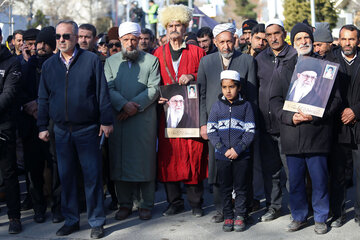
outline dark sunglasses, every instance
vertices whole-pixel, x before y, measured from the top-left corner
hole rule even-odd
[[[121,43],[117,42],[118,43],[112,43],[108,44],[108,48],[112,48],[114,46],[118,48],[121,47]]]
[[[71,36],[71,34],[67,34],[59,35],[61,34],[56,34],[56,38],[58,41],[61,37],[65,40],[69,40]]]

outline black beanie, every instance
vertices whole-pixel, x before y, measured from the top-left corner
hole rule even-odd
[[[36,40],[36,44],[40,42],[43,42],[47,44],[54,50],[56,49],[56,41],[55,32],[55,28],[51,26],[47,26],[49,27],[44,27],[39,33],[37,36]]]
[[[290,36],[291,40],[291,44],[294,45],[294,39],[296,34],[300,32],[304,32],[308,33],[313,44],[314,41],[313,32],[311,28],[305,24],[303,23],[298,23],[292,28]]]
[[[244,21],[242,25],[242,29],[243,31],[246,30],[252,30],[253,27],[259,23],[255,20],[251,19]]]
[[[40,30],[32,28],[33,29],[29,29],[24,32],[23,36],[23,40],[36,40],[36,38],[38,34],[40,31]]]

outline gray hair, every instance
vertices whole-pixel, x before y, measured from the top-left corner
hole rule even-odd
[[[78,28],[79,30],[77,23],[71,20],[62,20],[58,22],[56,26],[56,29],[58,25],[63,24],[70,24],[72,25],[73,33],[74,35],[78,35]]]

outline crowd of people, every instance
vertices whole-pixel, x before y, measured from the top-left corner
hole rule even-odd
[[[104,196],[108,193],[111,197],[109,209],[116,210],[115,219],[124,221],[137,207],[140,220],[151,220],[157,181],[164,184],[168,205],[162,215],[170,216],[184,211],[183,186],[194,217],[202,217],[204,213],[202,208],[205,178],[211,186],[216,213],[210,220],[215,223],[223,223],[223,231],[244,231],[249,221],[249,214],[259,209],[261,199],[265,196],[266,210],[260,221],[269,222],[281,216],[283,182],[289,194],[288,206],[292,218],[286,230],[292,232],[307,226],[307,217],[314,216],[316,234],[328,233],[328,218],[332,228],[341,227],[345,222],[345,203],[347,187],[352,184],[352,172],[355,172],[356,195],[354,220],[360,225],[360,88],[359,56],[360,32],[353,24],[341,27],[338,43],[335,44],[328,23],[322,23],[316,29],[305,22],[295,24],[290,33],[290,43],[286,42],[287,33],[281,20],[275,18],[262,25],[251,19],[243,22],[241,32],[231,23],[220,23],[213,28],[203,27],[195,33],[186,33],[193,12],[184,5],[169,5],[159,10],[158,20],[166,30],[166,35],[157,37],[156,30],[143,28],[136,22],[125,22],[108,30],[107,34],[97,34],[96,28],[90,24],[77,25],[73,20],[62,20],[55,27],[49,26],[42,29],[17,30],[0,49],[0,158],[1,180],[8,210],[9,233],[16,234],[22,231],[20,210],[34,209],[34,222],[41,223],[46,222],[46,211],[50,201],[53,223],[65,222],[55,235],[64,236],[79,230],[80,213],[86,210],[92,238],[103,238],[105,221]],[[291,112],[283,109],[296,64],[301,57],[307,57],[312,61],[325,60],[340,64],[323,117],[312,116],[301,111]],[[165,135],[166,119],[162,106],[170,101],[160,95],[160,86],[173,84],[186,85],[196,83],[198,91],[192,95],[199,98],[200,134],[198,138],[169,138]],[[21,204],[18,176],[22,165],[26,178],[28,194]],[[44,187],[49,180],[51,185],[50,200],[45,196]],[[23,165],[19,162],[18,145],[22,145]],[[44,169],[51,171],[51,178],[44,179]],[[316,80],[317,76],[308,75],[299,77]],[[286,181],[280,177],[283,170],[286,176]],[[292,97],[301,99],[295,91]]]

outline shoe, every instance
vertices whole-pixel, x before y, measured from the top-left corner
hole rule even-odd
[[[211,222],[215,223],[219,223],[224,221],[224,217],[222,213],[221,212],[217,212],[216,215],[215,215],[211,218]]]
[[[287,227],[286,230],[288,232],[292,232],[297,231],[299,230],[307,224],[307,223],[306,219],[305,221],[297,221],[293,220]]]
[[[328,229],[327,225],[326,224],[326,223],[315,222],[315,225],[314,230],[316,234],[323,234],[327,233]]]
[[[343,226],[343,225],[346,221],[346,219],[344,215],[340,217],[333,216],[332,219],[331,227],[334,228],[338,228],[342,226]]]
[[[234,222],[234,231],[239,232],[241,232],[245,230],[246,224],[245,226],[245,221],[244,217],[240,216],[237,216]]]
[[[112,200],[109,205],[108,208],[108,209],[113,211],[118,209],[118,205],[116,201]]]
[[[65,219],[61,213],[57,212],[53,212],[52,217],[52,222],[55,223],[59,223],[64,221]]]
[[[17,234],[21,232],[22,231],[22,227],[20,219],[10,219],[9,222],[9,226],[8,233],[11,234]]]
[[[44,213],[40,212],[35,212],[34,216],[33,218],[36,223],[44,223],[46,219],[46,217]]]
[[[196,217],[202,217],[204,214],[203,210],[200,206],[199,208],[193,208],[192,211],[192,215],[194,215]]]
[[[151,219],[152,216],[151,211],[150,209],[140,208],[138,210],[139,214],[139,218],[142,220],[147,220]]]
[[[118,211],[116,212],[115,217],[116,220],[123,220],[127,218],[127,217],[131,215],[132,211],[132,209],[124,207],[120,207]]]
[[[280,215],[280,210],[276,210],[273,208],[269,208],[267,212],[261,217],[261,221],[264,222],[272,221],[273,220],[279,217]]]
[[[98,239],[104,237],[104,230],[103,226],[97,226],[99,227],[95,227],[91,228],[91,232],[90,237],[93,239]]]
[[[234,220],[232,219],[225,219],[223,226],[223,230],[224,232],[228,232],[233,231],[234,227]]]
[[[80,229],[79,224],[80,223],[77,223],[69,226],[63,225],[56,233],[57,236],[65,236],[77,231]]]
[[[27,194],[25,198],[21,204],[21,211],[26,211],[32,208],[33,207],[32,200],[30,196],[30,194]]]
[[[184,206],[182,205],[177,206],[170,204],[168,208],[163,212],[163,216],[170,216],[180,213],[184,211]]]

